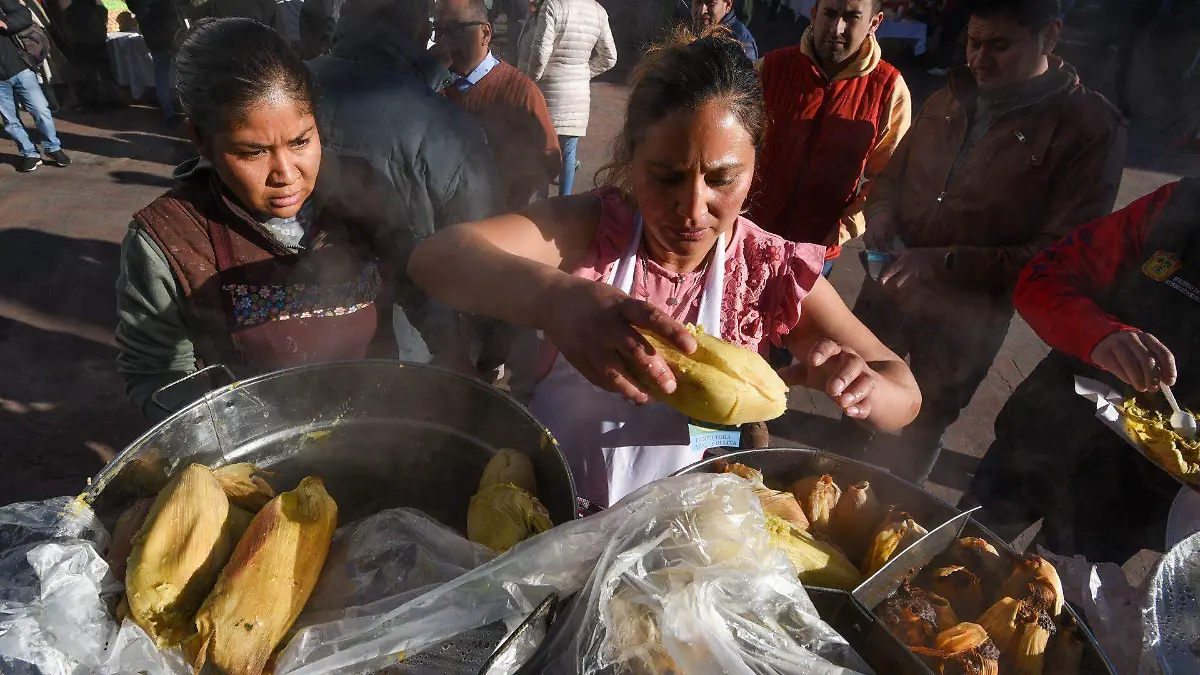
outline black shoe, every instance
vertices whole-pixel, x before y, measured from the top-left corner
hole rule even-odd
[[[64,168],[71,164],[71,160],[62,149],[49,153],[49,158],[48,163],[53,166],[61,168]]]
[[[36,157],[22,157],[17,167],[17,171],[23,173],[33,172],[39,166],[43,163],[41,159]]]

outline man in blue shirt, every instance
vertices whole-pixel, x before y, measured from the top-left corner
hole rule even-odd
[[[737,17],[733,9],[733,0],[693,0],[691,7],[692,19],[697,30],[701,30],[709,26],[718,25],[724,26],[730,30],[735,38],[742,44],[748,58],[752,61],[757,61],[759,57],[756,43],[748,28]]]

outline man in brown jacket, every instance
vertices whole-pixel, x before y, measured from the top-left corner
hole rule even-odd
[[[925,398],[920,415],[900,436],[887,438],[888,451],[880,458],[897,473],[920,484],[928,477],[942,448],[942,435],[968,404],[1004,340],[1013,313],[1012,294],[1019,270],[1039,251],[1079,225],[1111,212],[1122,175],[1126,136],[1122,116],[1105,98],[1081,85],[1075,69],[1051,54],[1062,30],[1060,0],[968,0],[967,64],[950,72],[948,85],[930,97],[872,190],[867,207],[866,245],[894,255],[877,281],[866,280],[854,312],[893,350],[907,355]],[[865,434],[847,434],[845,452],[861,452]]]

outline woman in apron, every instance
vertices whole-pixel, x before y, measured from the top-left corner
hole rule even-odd
[[[177,56],[178,90],[200,157],[176,168],[177,186],[136,214],[124,241],[118,286],[118,366],[131,400],[153,419],[193,399],[211,385],[202,381],[174,388],[151,401],[154,391],[204,365],[223,364],[240,377],[306,363],[362,358],[390,346],[390,318],[378,314],[391,303],[376,301],[382,285],[371,238],[353,224],[322,215],[312,202],[322,155],[314,114],[315,88],[307,67],[270,28],[246,18],[203,21],[186,38]]]
[[[434,298],[459,309],[543,330],[549,349],[529,408],[549,427],[567,456],[581,496],[607,506],[635,489],[698,460],[703,450],[691,440],[687,417],[652,399],[656,387],[669,393],[675,386],[673,373],[634,330],[635,325],[663,336],[688,353],[696,344],[681,324],[691,321],[723,339],[765,354],[770,344],[787,347],[803,361],[780,371],[786,382],[826,392],[846,414],[876,429],[896,430],[911,421],[920,407],[920,393],[906,365],[859,323],[820,273],[824,251],[820,246],[787,242],[739,216],[747,198],[763,126],[761,95],[754,70],[738,42],[716,32],[697,38],[683,34],[649,53],[637,73],[612,162],[601,171],[601,188],[586,195],[546,200],[518,214],[452,227],[423,241],[408,264],[411,277]],[[640,385],[634,371],[639,370],[655,387]]]

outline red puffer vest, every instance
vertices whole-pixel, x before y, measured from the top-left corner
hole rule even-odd
[[[394,354],[394,341],[391,337],[390,300],[381,301],[386,294],[375,252],[379,247],[372,236],[352,222],[317,215],[312,246],[296,254],[272,238],[225,194],[213,172],[199,171],[134,215],[135,223],[153,239],[167,259],[187,302],[185,312],[194,331],[191,337],[200,364],[222,363],[241,377],[303,364],[360,359],[375,355]]]
[[[838,226],[839,218],[856,197],[868,157],[884,129],[899,71],[882,61],[867,75],[830,82],[798,45],[768,53],[762,65],[761,76],[768,125],[750,202],[750,217],[758,226],[794,242],[823,243]],[[827,260],[840,255],[840,245],[827,250]]]

